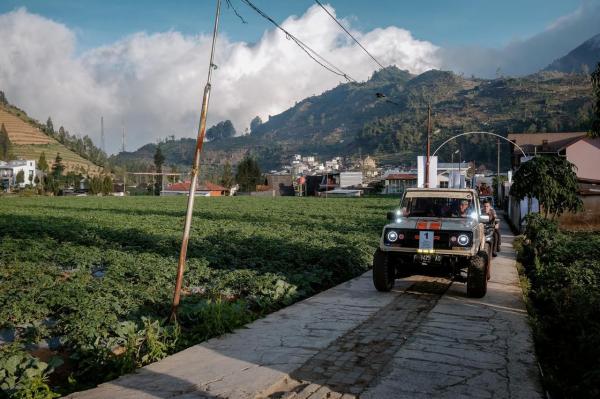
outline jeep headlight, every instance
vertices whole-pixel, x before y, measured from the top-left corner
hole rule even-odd
[[[459,245],[464,246],[468,245],[470,240],[468,235],[464,234],[460,234],[457,239]]]
[[[398,237],[398,235],[396,231],[391,230],[387,233],[386,237],[389,242],[393,242],[397,241]]]

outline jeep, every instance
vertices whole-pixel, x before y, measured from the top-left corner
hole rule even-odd
[[[489,216],[481,214],[478,193],[474,189],[420,188],[408,188],[403,196],[400,208],[388,213],[388,223],[384,226],[379,246],[374,255],[373,262],[373,281],[376,289],[380,291],[391,291],[397,277],[405,277],[414,273],[425,274],[446,274],[458,281],[467,282],[467,295],[471,297],[482,297],[486,295],[491,259],[491,250],[490,243],[486,242],[484,224],[489,223]]]

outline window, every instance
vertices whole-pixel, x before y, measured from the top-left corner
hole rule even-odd
[[[418,217],[447,217],[456,218],[467,217],[473,209],[474,204],[470,200],[457,198],[431,198],[418,197],[414,198],[405,198],[402,206],[405,208],[407,216]]]

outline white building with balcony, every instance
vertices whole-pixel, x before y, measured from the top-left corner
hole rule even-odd
[[[8,162],[0,161],[0,178],[5,189],[12,187],[18,187],[23,188],[28,185],[35,186],[36,166],[36,160],[16,160]],[[23,181],[17,184],[17,180],[20,172],[23,172]]]

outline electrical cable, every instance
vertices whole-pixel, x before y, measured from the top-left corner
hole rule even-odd
[[[347,29],[339,22],[335,16],[331,14],[323,4],[318,0],[313,0],[339,25],[363,50],[364,50],[374,62],[378,64],[381,68],[384,68],[384,66],[365,48]]]
[[[247,24],[247,22],[238,12],[231,2],[231,0],[226,0],[226,5],[227,3],[228,8],[231,8],[235,14],[241,21],[242,23]]]
[[[285,33],[287,38],[295,43],[312,59],[324,68],[331,72],[348,80],[348,81],[356,83],[356,80],[327,60],[306,44],[281,26],[263,11],[260,9],[249,0],[241,0],[261,16],[270,22],[280,30]]]

